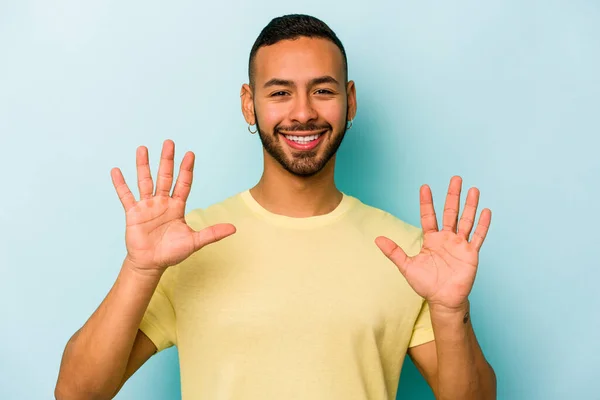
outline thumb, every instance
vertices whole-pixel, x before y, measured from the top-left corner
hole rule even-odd
[[[227,223],[222,223],[207,227],[199,231],[193,233],[194,241],[194,251],[198,250],[209,244],[216,242],[226,237],[231,235],[237,231],[234,225]]]
[[[388,238],[383,236],[378,236],[375,240],[376,245],[380,248],[383,253],[395,264],[404,276],[407,269],[407,264],[408,258],[405,252],[395,242]]]

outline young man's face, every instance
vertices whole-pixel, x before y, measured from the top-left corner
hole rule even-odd
[[[334,156],[345,134],[347,121],[353,118],[356,110],[355,91],[353,82],[346,83],[343,58],[341,52],[333,42],[323,39],[302,37],[296,40],[286,40],[258,49],[254,63],[254,88],[253,92],[246,84],[242,90],[244,115],[249,124],[256,124],[263,145],[268,155],[278,162],[281,166],[294,175],[303,176],[312,176],[321,170]]]

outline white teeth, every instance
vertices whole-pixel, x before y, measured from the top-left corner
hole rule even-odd
[[[301,144],[305,144],[316,139],[321,135],[317,134],[315,135],[305,136],[301,136],[285,135],[286,138],[293,141]]]

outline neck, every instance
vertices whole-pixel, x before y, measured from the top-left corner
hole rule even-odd
[[[335,154],[322,170],[313,176],[307,177],[296,176],[282,168],[280,164],[266,154],[265,159],[264,171],[259,181],[250,191],[254,199],[264,208],[273,213],[293,217],[302,218],[327,214],[335,209],[342,200],[343,195],[336,187],[334,177]]]

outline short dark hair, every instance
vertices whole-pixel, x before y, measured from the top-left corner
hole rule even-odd
[[[348,75],[347,56],[343,45],[335,33],[331,30],[327,24],[317,18],[308,15],[300,14],[290,14],[272,19],[263,29],[256,40],[251,50],[249,59],[248,70],[250,85],[254,87],[254,71],[253,64],[257,52],[261,47],[273,45],[283,40],[293,40],[302,37],[327,39],[334,43],[341,51],[343,59],[345,76],[347,81]]]

